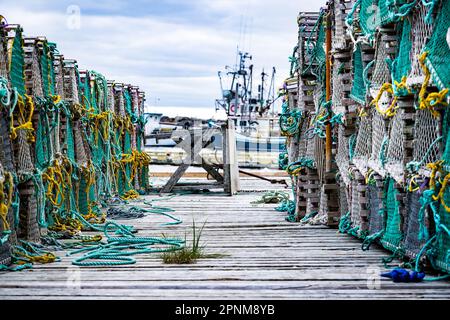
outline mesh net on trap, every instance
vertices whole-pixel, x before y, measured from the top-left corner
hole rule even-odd
[[[383,84],[391,82],[391,74],[387,60],[391,58],[390,57],[387,52],[385,43],[384,43],[382,35],[378,35],[375,47],[375,57],[373,71],[372,76],[370,80],[370,93],[373,98],[377,96],[379,91],[383,85]]]
[[[11,262],[11,244],[15,244],[17,241],[14,226],[15,221],[12,207],[10,206],[6,215],[6,224],[0,219],[0,265],[9,265]],[[0,162],[0,192],[2,192],[2,204],[6,202],[11,187],[8,180],[7,173]]]
[[[43,97],[43,89],[41,69],[40,61],[38,51],[36,47],[36,41],[33,37],[32,39],[26,39],[24,47],[24,60],[25,64],[24,66],[25,82],[27,90],[28,95],[32,96]]]
[[[441,158],[442,142],[440,133],[441,119],[434,117],[429,110],[417,110],[416,113],[414,128],[413,153],[413,161],[419,168],[414,168],[419,174],[428,175],[430,170],[425,167],[429,163],[434,163]]]
[[[350,96],[352,99],[362,105],[364,105],[366,100],[367,88],[366,82],[364,74],[364,66],[361,45],[358,44],[355,49],[353,53],[352,61],[353,67],[353,78],[351,91]]]
[[[40,242],[40,230],[37,219],[37,212],[38,212],[35,186],[34,185],[34,181],[30,180],[18,185],[20,199],[19,216],[19,226],[17,232],[19,238],[27,241],[36,242]]]
[[[0,28],[0,76],[6,79],[8,79],[8,69],[9,69],[8,65],[8,61],[6,51],[7,53],[6,31],[2,28]]]
[[[365,214],[365,203],[363,200],[365,199],[366,187],[367,187],[363,179],[356,178],[351,181],[351,201],[350,216],[352,228],[354,228],[357,236],[361,236],[367,231],[368,227],[367,218]]]
[[[449,38],[450,18],[449,20],[450,12],[450,1],[441,1],[435,23],[434,29],[429,40],[423,49],[423,52],[427,52],[426,64],[431,73],[432,79],[440,91],[446,88],[450,88],[450,51]]]
[[[441,270],[445,272],[450,272],[450,234],[442,228],[438,235],[436,245],[433,254],[433,261],[436,267]],[[444,206],[448,207],[450,203],[450,189],[447,187],[444,193],[443,199],[445,206],[441,203],[439,210],[440,223],[448,230],[450,229],[450,214],[449,209]]]
[[[410,72],[407,78],[407,84],[411,86],[414,85],[420,85],[423,83],[424,79],[423,71],[420,65],[418,58],[422,53],[427,40],[431,37],[434,27],[434,23],[429,23],[425,22],[426,15],[428,14],[428,10],[420,0],[412,10],[410,19],[411,21],[411,30],[410,34],[415,36],[410,37],[411,44],[411,48],[409,56],[409,60],[411,64],[410,68]]]
[[[365,175],[368,170],[368,165],[367,161],[370,157],[372,149],[370,141],[372,140],[372,126],[371,115],[369,114],[360,118],[359,127],[357,134],[356,142],[353,156],[352,161],[361,173],[361,174]]]
[[[81,102],[79,97],[78,84],[78,74],[77,70],[76,61],[72,60],[64,60],[63,64],[64,64],[62,72],[63,74],[63,87],[64,97],[67,102],[75,104],[80,104]]]
[[[381,244],[387,249],[393,252],[396,252],[402,248],[403,232],[403,221],[401,213],[400,204],[398,198],[399,193],[395,185],[395,181],[391,178],[387,178],[386,181],[387,185],[386,194],[386,218],[385,231],[381,239]]]
[[[347,31],[348,28],[345,21],[354,3],[354,0],[334,0],[333,3],[334,28],[334,32],[332,40],[332,47],[334,50],[345,49],[348,42],[348,38]]]
[[[406,207],[407,213],[404,225],[404,235],[403,246],[408,257],[414,259],[425,244],[433,232],[430,222],[432,218],[427,207],[420,216],[421,203],[420,202],[421,194],[417,192],[407,192]],[[423,235],[423,237],[420,236],[421,228],[426,228],[428,236]]]
[[[372,116],[372,121],[371,150],[370,155],[368,159],[368,166],[374,170],[382,176],[385,176],[386,171],[385,168],[385,158],[391,143],[389,139],[388,123],[381,114],[374,109],[371,110]]]
[[[339,125],[338,128],[337,151],[336,158],[336,163],[341,174],[341,178],[343,183],[348,186],[350,181],[348,174],[350,163],[350,148],[353,146],[350,146],[353,138],[345,136],[345,128],[343,125]]]
[[[367,186],[368,209],[369,211],[369,223],[368,230],[370,235],[376,234],[384,230],[385,220],[385,215],[384,213],[385,209],[383,200],[385,196],[384,193],[384,185],[379,186],[377,183],[372,183]]]
[[[406,151],[404,147],[405,143],[404,125],[404,121],[402,120],[402,116],[405,112],[400,108],[395,115],[392,120],[387,151],[385,158],[385,168],[389,173],[397,182],[402,183],[404,178],[404,171],[405,153]]]
[[[350,185],[346,184],[343,180],[341,175],[341,177],[339,180],[339,207],[341,216],[346,214],[350,210],[351,202]]]
[[[60,96],[62,100],[66,100],[66,98],[64,94],[64,82],[63,61],[63,57],[60,55],[56,55],[53,60],[54,66],[53,71],[54,69],[55,85],[54,83],[55,89],[55,94]]]

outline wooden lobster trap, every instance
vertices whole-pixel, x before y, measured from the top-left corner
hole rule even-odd
[[[367,184],[365,178],[355,167],[351,171],[352,176],[350,188],[351,192],[350,209],[350,216],[351,226],[353,231],[353,235],[361,237],[368,231],[368,213]]]

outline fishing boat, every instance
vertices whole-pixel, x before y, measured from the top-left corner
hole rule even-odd
[[[238,51],[238,59],[239,63],[232,68],[228,66],[225,67],[226,71],[218,71],[222,97],[215,101],[216,112],[225,111],[228,119],[234,122],[238,162],[241,167],[278,168],[278,158],[285,145],[285,137],[280,136],[278,116],[275,112],[275,82],[276,68],[272,69],[270,83],[267,87],[268,74],[262,71],[256,95],[253,91],[253,65],[248,63],[253,57],[247,52]],[[189,121],[185,118],[173,119],[170,123],[160,114],[147,114],[146,147],[154,163],[170,163],[177,164],[181,163],[185,155],[184,151],[176,146],[176,142],[170,137],[176,130],[192,128],[196,119]],[[207,160],[213,162],[221,160],[222,144],[222,138],[219,134],[214,137],[214,142],[207,148],[201,152]],[[220,126],[221,121],[211,119],[206,121],[209,127]]]

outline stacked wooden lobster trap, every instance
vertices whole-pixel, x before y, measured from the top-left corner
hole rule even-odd
[[[291,73],[282,91],[285,96],[280,122],[282,133],[289,138],[285,153],[280,156],[280,165],[292,175],[294,198],[288,205],[284,204],[291,221],[328,224],[363,240],[363,249],[367,250],[373,242],[377,242],[397,256],[416,262],[416,267],[428,264],[443,272],[450,272],[450,190],[447,186],[450,176],[449,102],[450,72],[450,0],[423,1],[419,0],[390,1],[386,0],[332,0],[318,13],[301,12],[298,19],[299,41],[290,60],[292,64]]]
[[[143,152],[144,116],[145,95],[138,87],[105,80],[104,76],[94,71],[80,71],[75,60],[66,59],[57,49],[55,44],[42,37],[24,37],[20,25],[9,25],[1,16],[0,34],[0,266],[11,264],[11,257],[21,264],[31,261],[27,253],[33,249],[27,243],[39,243],[42,235],[47,234],[57,239],[75,237],[81,231],[104,222],[105,217],[100,208],[116,198],[129,199],[149,191],[148,171],[149,157]]]

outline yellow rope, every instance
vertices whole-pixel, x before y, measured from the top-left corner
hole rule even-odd
[[[102,235],[96,235],[88,237],[84,237],[80,240],[84,243],[99,242],[103,239]]]
[[[13,178],[12,174],[9,172],[5,172],[4,175],[4,180],[0,180],[0,218],[2,222],[3,226],[3,232],[8,231],[10,230],[10,226],[8,221],[7,218],[8,211],[12,203],[14,185]],[[4,182],[8,181],[8,189],[6,197],[5,195]]]
[[[410,179],[408,187],[409,192],[415,192],[419,190],[420,188],[416,181],[416,178],[420,177],[420,175],[415,175]]]
[[[59,95],[52,95],[51,97],[54,104],[56,105],[61,102],[61,96]]]
[[[436,185],[436,176],[439,171],[441,171],[442,164],[445,162],[442,160],[440,160],[434,163],[429,163],[427,164],[427,168],[431,170],[430,179],[430,189],[435,189]]]
[[[448,88],[444,89],[439,92],[435,92],[427,94],[427,87],[429,82],[431,78],[431,74],[425,63],[428,52],[424,52],[423,54],[419,56],[419,63],[425,75],[425,78],[420,90],[419,95],[419,109],[422,110],[428,109],[435,118],[439,117],[440,113],[433,108],[438,105],[442,105],[446,106],[449,105],[445,102],[445,98],[449,90]]]
[[[448,173],[445,177],[442,184],[439,192],[437,196],[434,196],[433,194],[433,200],[438,201],[439,199],[441,204],[447,212],[450,212],[450,206],[447,205],[444,200],[444,193],[447,186],[448,182],[450,179],[450,173]]]
[[[69,217],[63,218],[59,217],[55,214],[52,216],[54,217],[54,221],[53,225],[49,226],[49,230],[57,232],[64,232],[72,236],[78,233],[82,230],[82,222],[76,219],[71,218]]]
[[[26,261],[20,261],[20,260],[16,262],[19,266],[20,265],[27,263],[39,263],[43,264],[52,263],[56,261],[57,259],[56,255],[52,254],[54,253],[47,252],[41,255],[35,256],[33,256],[19,250],[14,250],[14,255],[22,257],[28,260]]]
[[[360,107],[362,108],[359,108],[358,116],[362,118],[363,117],[367,117],[368,115],[368,113],[367,113],[365,108],[364,107]]]
[[[125,119],[125,126],[126,130],[130,133],[134,133],[134,126],[132,122],[130,117],[128,116],[126,116]]]
[[[94,133],[95,137],[95,142],[97,145],[98,141],[98,133],[101,132],[103,137],[105,141],[109,139],[109,124],[111,111],[106,111],[99,114],[92,113],[88,114],[88,117],[90,121],[90,125],[93,133]],[[102,128],[102,130],[99,129]]]
[[[32,118],[34,113],[34,105],[33,101],[31,97],[25,94],[25,102],[22,96],[18,94],[18,99],[17,103],[19,112],[18,119],[17,117],[18,126],[14,128],[14,114],[15,113],[11,114],[10,127],[10,136],[13,141],[17,138],[17,130],[26,130],[29,143],[35,141],[33,134],[34,130],[32,122]],[[27,115],[26,109],[30,109]]]
[[[370,104],[371,106],[375,106],[376,110],[382,115],[386,117],[391,117],[395,115],[398,107],[396,107],[397,99],[398,99],[394,94],[393,87],[391,83],[384,83],[380,89],[377,95]],[[390,94],[393,98],[390,105],[389,106],[386,110],[382,110],[379,106],[379,101],[381,98],[384,92],[386,92]]]
[[[72,176],[73,170],[73,166],[70,160],[65,156],[62,157],[61,166],[61,170],[63,174],[64,178],[64,182],[63,187],[65,191],[66,194],[70,194],[72,192],[73,188]],[[72,208],[71,207],[72,204],[69,197],[66,202],[65,207],[66,212],[70,212]],[[76,201],[75,206],[75,210],[76,208],[78,212],[78,206]]]
[[[434,201],[440,201],[441,204],[447,212],[450,212],[450,206],[447,205],[444,200],[444,193],[448,183],[450,179],[450,173],[448,173],[444,178],[442,182],[441,183],[441,187],[437,196],[433,195],[432,197]],[[436,177],[438,172],[442,172],[442,165],[444,161],[440,160],[435,163],[431,163],[427,164],[427,167],[432,170],[431,174],[430,175],[430,189],[435,189],[436,187]]]
[[[86,193],[88,208],[88,212],[85,213],[81,212],[81,216],[88,221],[95,223],[103,223],[106,219],[105,215],[98,217],[93,210],[95,203],[90,201],[90,188],[94,185],[96,181],[95,176],[95,170],[91,162],[89,162],[87,167],[81,168],[82,174],[86,182],[85,193]]]
[[[401,82],[394,81],[394,85],[395,85],[397,91],[402,89],[407,91],[410,95],[412,93],[410,89],[407,85],[407,77],[405,76],[403,76],[401,80]]]
[[[43,174],[42,173],[43,182],[48,184],[47,186],[46,197],[54,207],[60,208],[64,201],[64,191],[63,189],[65,185],[65,180],[63,176],[63,171],[60,164],[58,160],[54,160],[53,164],[45,170]]]
[[[365,177],[365,181],[366,185],[368,185],[370,180],[375,173],[376,173],[373,169],[369,169],[366,174]]]
[[[72,117],[76,115],[79,118],[83,117],[87,110],[83,105],[79,104],[71,104]]]
[[[144,152],[140,152],[135,149],[134,148],[130,154],[122,154],[122,159],[118,161],[113,158],[111,162],[114,168],[115,175],[118,180],[119,178],[119,169],[121,169],[124,174],[126,170],[125,165],[130,164],[131,166],[131,173],[128,182],[131,185],[137,174],[139,169],[149,165],[151,160],[150,156]],[[135,199],[139,197],[139,194],[134,190],[130,190],[120,197],[124,200]]]
[[[138,168],[141,168],[149,165],[151,160],[150,156],[146,153],[144,152],[140,152],[134,149],[133,149],[131,153],[132,154],[122,154],[122,159],[120,160],[122,164],[130,164],[132,165],[131,169],[131,173],[129,181],[130,185],[136,176]]]
[[[139,197],[139,193],[137,191],[133,190],[130,190],[127,192],[122,196],[121,197],[122,200],[128,200],[135,199]]]

